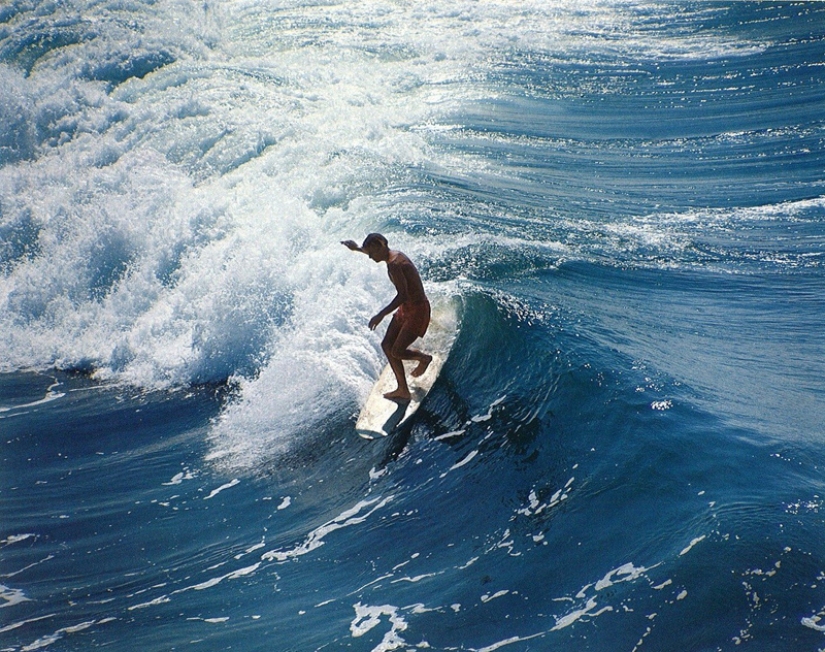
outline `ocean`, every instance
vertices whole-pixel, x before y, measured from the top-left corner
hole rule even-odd
[[[0,650],[468,651],[825,651],[825,2],[640,2],[552,0],[2,0],[0,24]],[[409,425],[376,442],[357,437],[354,420],[384,364],[380,338],[366,323],[394,294],[384,268],[340,245],[378,231],[416,263],[432,301],[453,303],[459,314],[459,333],[437,383]]]

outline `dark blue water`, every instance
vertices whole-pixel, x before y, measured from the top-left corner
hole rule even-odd
[[[825,647],[825,334],[825,5],[817,3],[309,3],[6,3],[0,15],[0,650],[529,650],[818,650]],[[460,306],[460,331],[442,374],[411,426],[382,441],[366,442],[354,433],[355,418],[384,361],[368,320],[392,295],[384,270],[339,245],[379,230],[418,264],[431,298]]]

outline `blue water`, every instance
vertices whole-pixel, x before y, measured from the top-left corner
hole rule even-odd
[[[0,12],[0,650],[303,650],[818,651],[825,642],[825,3],[485,2],[184,2],[8,0]],[[411,425],[383,441],[366,442],[354,434],[355,418],[383,364],[379,338],[365,324],[393,295],[384,269],[338,244],[379,230],[417,263],[433,300],[457,302],[461,331],[441,376]]]

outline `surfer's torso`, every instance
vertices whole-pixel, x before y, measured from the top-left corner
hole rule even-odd
[[[419,273],[408,257],[401,252],[392,251],[387,262],[387,267],[389,278],[396,288],[404,303],[414,304],[428,302]]]
[[[427,330],[430,320],[430,305],[417,269],[406,255],[400,252],[391,252],[390,257],[387,262],[387,268],[390,279],[395,286],[403,302],[397,310],[394,317],[396,321],[419,337],[423,337]]]

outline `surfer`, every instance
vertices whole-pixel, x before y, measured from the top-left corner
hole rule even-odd
[[[404,253],[389,248],[387,239],[382,234],[370,233],[360,247],[352,240],[341,242],[351,250],[364,253],[377,263],[386,262],[389,277],[397,292],[395,298],[369,321],[369,329],[374,330],[387,315],[395,312],[382,342],[382,348],[396,377],[398,388],[385,394],[385,398],[398,401],[409,401],[411,397],[405,375],[403,360],[417,360],[418,364],[411,374],[415,377],[421,376],[432,361],[432,356],[409,347],[416,339],[425,335],[430,321],[430,307],[418,270]]]

